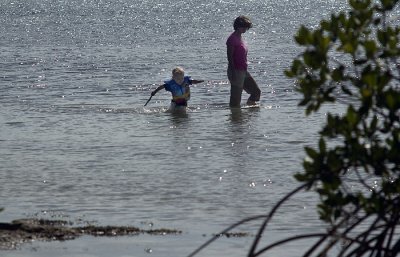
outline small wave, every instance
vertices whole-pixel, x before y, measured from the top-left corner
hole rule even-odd
[[[6,122],[5,124],[12,127],[21,127],[25,126],[25,123],[23,122]]]
[[[80,104],[53,105],[50,111],[58,111],[64,113],[70,112],[73,113],[84,113],[84,112],[116,114],[127,113],[142,114],[146,114],[169,113],[169,106],[147,106],[145,107],[141,105],[139,106],[136,105],[132,107],[124,107],[112,106],[104,104],[95,104],[84,103]],[[230,110],[229,104],[225,102],[221,103],[217,103],[197,104],[193,104],[188,106],[185,113],[195,113],[207,111],[211,111]],[[251,110],[272,109],[271,105],[260,104],[255,107],[243,105],[241,110]]]

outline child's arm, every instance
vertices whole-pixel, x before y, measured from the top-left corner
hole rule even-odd
[[[151,96],[154,96],[159,90],[160,92],[160,90],[165,88],[165,84],[163,85],[161,85],[157,88],[151,93]]]
[[[204,82],[204,80],[191,80],[191,81],[192,84],[196,84]]]

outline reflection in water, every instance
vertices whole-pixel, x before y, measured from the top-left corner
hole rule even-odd
[[[230,128],[229,139],[231,143],[232,148],[230,154],[233,158],[232,160],[234,164],[235,169],[245,176],[241,179],[247,180],[247,176],[245,171],[254,166],[254,165],[250,163],[254,159],[250,156],[250,152],[249,150],[253,141],[252,137],[252,127],[251,123],[259,116],[260,110],[259,108],[248,108],[244,109],[238,108],[231,108],[230,119],[231,123],[229,127]]]
[[[252,108],[250,107],[246,109],[238,108],[231,108],[230,121],[234,124],[246,124],[254,115],[256,113],[260,112],[260,108]]]
[[[175,126],[189,122],[188,121],[189,116],[188,113],[185,111],[180,111],[178,112],[168,112],[166,113],[170,115],[170,120],[173,124],[173,126]]]
[[[240,108],[231,108],[230,121],[233,123],[242,123],[243,121],[244,116],[242,112],[242,109]]]

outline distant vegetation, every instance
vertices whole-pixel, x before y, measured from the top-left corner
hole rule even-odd
[[[294,176],[302,184],[286,196],[274,207],[268,215],[249,218],[231,226],[226,231],[254,219],[265,219],[249,251],[248,257],[259,256],[271,249],[291,241],[308,238],[316,242],[302,256],[397,256],[400,252],[399,226],[400,218],[400,38],[399,17],[393,11],[399,12],[398,0],[349,0],[349,11],[332,14],[329,19],[321,21],[317,29],[310,29],[302,25],[295,36],[296,42],[305,49],[293,62],[286,75],[296,81],[296,87],[303,97],[299,105],[304,107],[307,116],[319,111],[321,106],[332,104],[342,104],[346,110],[340,114],[328,113],[320,134],[316,149],[311,147],[305,147],[307,157],[303,164],[304,170]],[[308,191],[315,191],[319,196],[318,210],[320,217],[328,226],[327,231],[319,234],[306,234],[286,239],[263,247],[259,240],[270,220],[279,206],[294,194],[304,189]],[[194,255],[214,240],[214,237],[189,256]]]

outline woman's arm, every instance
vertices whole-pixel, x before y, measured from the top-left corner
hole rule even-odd
[[[227,45],[227,53],[228,65],[228,69],[232,70],[234,67],[233,61],[234,47],[231,45]]]

